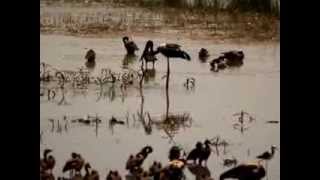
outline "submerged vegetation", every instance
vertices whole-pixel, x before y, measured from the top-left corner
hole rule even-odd
[[[273,3],[278,1],[263,0],[259,1],[249,0],[232,0],[228,1],[214,0],[195,0],[191,1],[181,0],[174,1],[162,0],[139,0],[135,1],[121,0],[105,1],[107,0],[95,1],[86,1],[89,3],[82,3],[85,1],[72,1],[65,0],[63,4],[53,0],[49,1],[48,0],[41,3],[40,20],[40,27],[41,33],[60,33],[72,35],[101,36],[113,33],[125,33],[137,34],[141,33],[145,34],[160,33],[168,35],[177,33],[192,37],[223,40],[232,39],[267,40],[279,40],[279,3]]]

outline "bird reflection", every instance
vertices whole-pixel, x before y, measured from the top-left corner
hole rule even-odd
[[[156,75],[156,71],[153,67],[153,69],[145,69],[144,71],[144,75],[145,77],[144,78],[145,82],[149,82],[150,80],[154,80]]]
[[[123,59],[122,62],[123,68],[126,69],[128,68],[129,64],[131,64],[137,60],[138,56],[129,54],[126,54]]]
[[[192,164],[188,165],[188,168],[190,172],[194,175],[196,180],[213,180],[212,176],[211,178],[211,173],[209,169],[208,168],[208,167],[195,164]]]

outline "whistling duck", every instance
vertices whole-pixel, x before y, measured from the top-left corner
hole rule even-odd
[[[43,157],[44,155],[44,158],[40,160],[40,170],[44,172],[50,170],[51,173],[55,165],[55,161],[54,157],[50,155],[48,156],[49,153],[53,151],[50,149],[45,149],[44,152]]]
[[[143,163],[146,158],[147,158],[148,154],[152,153],[153,151],[152,147],[150,146],[145,146],[141,151],[134,156],[132,155],[130,155],[128,160],[127,161],[126,165],[126,169],[130,171],[131,172],[133,171],[135,167],[140,167]]]
[[[122,180],[122,179],[119,173],[117,172],[119,171],[112,171],[110,170],[106,178],[106,180]]]
[[[123,36],[123,40],[122,38],[125,47],[127,51],[127,54],[132,55],[136,54],[135,53],[135,51],[139,50],[139,49],[135,43],[136,42],[130,41],[129,40],[129,39],[126,35],[124,38]]]
[[[80,173],[82,168],[84,165],[84,160],[81,156],[81,155],[76,153],[72,153],[71,156],[72,158],[66,162],[63,168],[63,173],[65,173],[67,171],[73,171],[74,169],[75,173]]]

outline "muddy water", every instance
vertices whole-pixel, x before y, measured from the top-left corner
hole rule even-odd
[[[177,113],[189,112],[193,119],[192,128],[182,128],[174,137],[173,141],[183,147],[186,151],[190,151],[198,140],[202,140],[219,135],[230,142],[226,154],[213,152],[208,162],[208,166],[213,177],[217,179],[222,171],[229,169],[222,166],[222,159],[234,156],[241,162],[254,160],[255,156],[269,149],[271,145],[280,146],[280,124],[267,124],[266,121],[280,121],[280,59],[278,43],[245,44],[217,44],[211,41],[200,41],[177,38],[134,37],[136,42],[140,48],[139,56],[147,39],[153,39],[156,46],[164,42],[175,42],[183,45],[183,49],[190,53],[192,58],[191,62],[175,59],[171,59],[170,104],[170,113]],[[49,101],[45,98],[40,98],[41,110],[40,119],[41,129],[44,133],[40,148],[41,152],[44,148],[52,148],[57,162],[54,174],[61,176],[62,165],[70,156],[73,151],[81,153],[101,175],[104,179],[108,169],[118,169],[122,175],[126,174],[125,163],[130,153],[137,153],[143,146],[148,144],[154,147],[154,151],[144,163],[144,167],[148,168],[154,160],[160,160],[163,164],[167,163],[168,150],[173,143],[162,130],[154,129],[150,135],[146,134],[141,124],[134,124],[132,115],[140,110],[141,100],[138,88],[134,85],[127,90],[127,95],[123,98],[117,90],[113,99],[107,96],[99,99],[99,87],[92,85],[84,92],[75,92],[70,89],[66,88],[65,100],[69,103],[65,105],[58,105],[58,100]],[[110,68],[114,71],[123,71],[125,52],[120,37],[104,38],[83,38],[49,35],[41,35],[41,60],[59,69],[74,70],[84,65],[84,56],[88,47],[93,49],[97,52],[96,66],[92,73],[94,75],[100,73],[101,68]],[[144,111],[150,113],[154,117],[159,117],[166,112],[165,79],[161,79],[166,72],[166,59],[159,54],[156,64],[156,76],[144,85],[143,93],[144,97]],[[235,49],[242,49],[245,54],[244,66],[238,69],[214,73],[209,70],[209,64],[200,62],[197,57],[197,53],[201,47],[208,48],[212,58],[218,56],[220,52]],[[63,128],[61,133],[57,133],[56,127],[52,130],[52,124],[47,120],[51,118],[58,119],[64,128],[64,121],[62,117],[66,115],[69,119],[83,117],[89,114],[93,116],[98,115],[102,120],[96,134],[96,127],[76,124],[70,122],[67,131]],[[248,129],[243,134],[238,130],[233,129],[232,124],[238,121],[233,114],[242,110],[246,111],[257,119],[248,125]],[[274,158],[268,164],[268,173],[269,179],[280,179],[280,154],[278,151]],[[112,132],[108,127],[107,120],[114,116],[125,121],[126,113],[130,113],[129,126],[115,126]],[[182,85],[188,77],[196,78],[196,87],[192,90],[188,90]],[[126,66],[133,69],[139,69],[139,61],[133,60]],[[186,168],[185,172],[188,179],[196,179]]]

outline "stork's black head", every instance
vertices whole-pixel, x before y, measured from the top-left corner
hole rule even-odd
[[[153,48],[153,42],[154,41],[148,40],[146,44],[146,47],[151,48]]]
[[[71,157],[74,159],[78,157],[78,154],[73,152],[71,153]]]
[[[128,42],[129,40],[130,39],[126,36],[124,37],[122,38],[124,39],[122,39],[124,43]]]
[[[201,149],[202,148],[202,144],[199,140],[196,144],[196,149]]]

